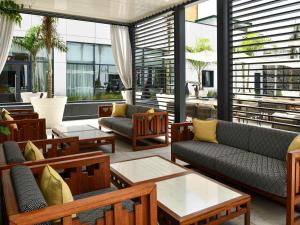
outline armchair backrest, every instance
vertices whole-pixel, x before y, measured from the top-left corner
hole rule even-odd
[[[46,123],[45,119],[27,119],[23,120],[4,121],[0,121],[0,126],[8,127],[10,129],[10,133],[8,136],[1,134],[0,135],[0,143],[2,143],[5,141],[13,140],[19,142],[21,141],[34,140],[46,139]],[[17,125],[17,129],[12,127],[12,123]]]

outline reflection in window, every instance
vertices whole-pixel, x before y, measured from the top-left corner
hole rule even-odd
[[[67,93],[69,101],[82,100],[92,100],[115,99],[122,99],[121,93],[122,85],[112,54],[111,46],[103,45],[68,42],[67,63]]]

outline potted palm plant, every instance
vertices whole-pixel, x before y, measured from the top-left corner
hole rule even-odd
[[[67,100],[67,96],[53,96],[52,75],[53,77],[52,64],[52,53],[53,49],[57,49],[60,51],[66,52],[67,48],[65,43],[60,37],[58,33],[56,28],[57,22],[57,18],[46,16],[42,20],[41,30],[40,33],[40,37],[42,44],[45,48],[47,52],[48,65],[47,80],[47,98],[31,98],[31,102],[33,106],[35,111],[39,114],[41,118],[46,118],[46,124],[47,128],[53,128],[59,125],[62,121],[64,111]]]
[[[14,37],[13,42],[13,43],[26,50],[30,53],[30,55],[32,63],[31,69],[32,85],[33,86],[32,91],[34,92],[22,92],[21,95],[23,102],[30,102],[30,97],[38,96],[40,95],[39,90],[39,81],[38,77],[36,73],[36,59],[38,51],[43,47],[43,44],[41,38],[40,39],[41,26],[33,26],[26,33],[24,38],[20,38]]]

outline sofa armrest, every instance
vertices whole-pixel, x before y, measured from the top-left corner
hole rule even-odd
[[[8,109],[9,113],[32,113],[35,111],[32,109]]]
[[[171,141],[172,143],[175,142],[191,140],[193,139],[194,135],[191,128],[192,128],[192,123],[190,122],[183,122],[181,123],[175,123],[171,125]]]
[[[33,140],[32,143],[38,147],[38,148],[43,150],[43,153],[46,159],[47,158],[56,157],[61,156],[75,154],[79,153],[79,148],[80,150],[79,143],[79,138],[77,137],[67,137],[67,138],[47,139],[37,140]],[[22,141],[24,142],[18,142],[21,151],[24,152],[26,147],[27,141]]]
[[[21,112],[23,113],[12,113],[10,114],[14,120],[32,119],[37,119],[39,118],[39,114],[35,112],[23,112],[25,113]]]
[[[62,220],[62,224],[81,224],[76,218],[72,219],[72,214],[79,214],[79,213],[92,210],[106,206],[111,206],[112,209],[105,212],[105,218],[99,218],[95,224],[109,224],[104,221],[109,220],[114,222],[108,223],[114,225],[122,224],[122,220],[127,220],[130,225],[129,221],[135,221],[134,224],[147,225],[157,225],[157,207],[156,186],[153,182],[115,191],[82,199],[61,205],[51,206],[41,210],[32,211],[32,212],[18,214],[9,216],[9,223],[16,225],[27,225],[40,224],[44,222],[60,219]],[[132,212],[122,208],[122,201],[131,200],[135,198],[134,208]]]
[[[133,125],[133,135],[137,137],[141,136],[152,135],[150,134],[156,135],[160,135],[168,133],[168,122],[169,124],[168,117],[168,112],[155,112],[150,114],[146,112],[147,113],[135,113],[132,115]],[[149,117],[151,117],[150,121]]]
[[[112,110],[113,106],[111,105],[100,105],[98,108],[98,114],[99,118],[104,117],[110,117],[112,113]]]

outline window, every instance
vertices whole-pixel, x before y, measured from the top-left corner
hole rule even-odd
[[[300,57],[299,45],[300,35],[299,15],[300,9],[300,0],[272,1],[246,1],[230,0],[230,10],[229,26],[231,59],[230,69],[232,84],[232,113],[234,122],[243,122],[255,125],[300,132],[300,71],[299,67]]]
[[[203,70],[202,73],[202,81],[203,87],[214,87],[214,71]]]
[[[122,97],[120,92],[122,88],[122,84],[117,71],[117,68],[114,61],[112,53],[111,46],[105,45],[72,42],[68,42],[67,63],[67,95],[69,101],[82,100],[94,100],[117,99],[121,99]]]

